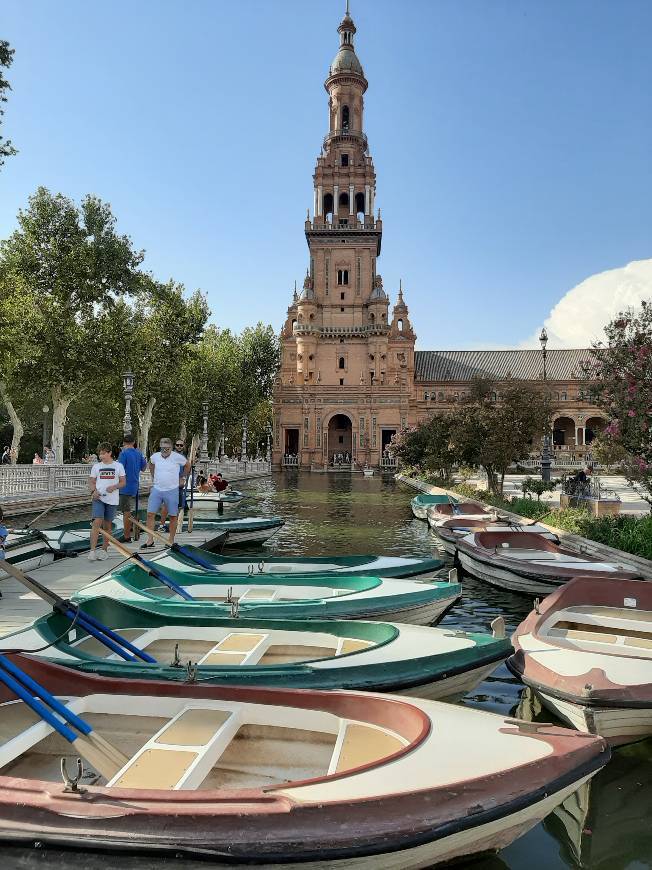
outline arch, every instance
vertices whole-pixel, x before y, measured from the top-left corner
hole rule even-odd
[[[297,320],[296,318],[292,320],[292,330],[293,332],[296,328],[297,326]]]
[[[375,323],[375,316],[374,312],[370,312],[369,317],[370,315],[370,321],[372,325]]]
[[[402,332],[403,330],[403,322],[402,318],[399,318],[397,322],[397,326],[398,330]]]
[[[348,210],[349,204],[349,197],[348,193],[344,192],[339,195],[339,208],[346,207]]]
[[[365,209],[365,196],[363,192],[359,192],[355,194],[355,208],[357,219],[364,223]]]
[[[328,448],[328,458],[329,464],[333,462],[335,457],[345,457],[347,453],[350,459],[352,458],[353,430],[353,424],[351,418],[346,414],[339,412],[332,415],[328,422],[328,434],[327,438]]]
[[[559,447],[575,447],[575,423],[573,419],[567,416],[559,416],[553,420],[553,445]]]
[[[341,119],[342,127],[340,128],[344,131],[349,130],[350,122],[350,111],[348,106],[344,105],[342,108]]]
[[[345,358],[342,356],[340,356],[338,362],[338,369],[343,370],[345,369]]]
[[[324,219],[327,220],[332,219],[333,215],[333,197],[332,193],[326,193],[323,198],[323,211]]]
[[[588,418],[585,423],[584,438],[584,443],[587,445],[591,444],[594,440],[604,429],[606,425],[606,421],[603,417],[594,416]]]

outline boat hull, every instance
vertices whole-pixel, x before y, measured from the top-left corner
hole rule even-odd
[[[54,559],[54,553],[45,542],[37,539],[16,544],[7,549],[6,557],[8,562],[14,565],[22,571],[29,571],[51,563]],[[0,579],[4,578],[8,575],[2,568],[2,561],[0,561]]]
[[[565,723],[582,732],[601,736],[613,746],[617,746],[642,740],[652,736],[652,708],[600,707],[588,706],[572,700],[559,698],[540,688],[531,687],[538,695],[543,705]]]
[[[496,587],[521,594],[537,596],[546,596],[568,580],[564,577],[553,580],[540,580],[521,575],[515,571],[508,571],[496,566],[489,566],[484,562],[474,559],[458,548],[457,555],[462,567],[467,573]]]

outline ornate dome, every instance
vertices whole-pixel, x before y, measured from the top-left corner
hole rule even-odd
[[[358,59],[352,46],[348,45],[341,45],[330,67],[330,75],[334,75],[343,72],[352,72],[364,76],[363,68]]]

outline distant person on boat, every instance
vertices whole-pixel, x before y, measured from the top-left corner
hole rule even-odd
[[[33,466],[34,465],[43,465],[44,463],[43,459],[38,452],[36,452],[32,461]]]
[[[90,474],[89,485],[92,496],[92,524],[90,536],[90,551],[88,557],[90,561],[107,559],[108,538],[103,534],[103,549],[97,550],[99,535],[101,528],[110,533],[119,503],[119,490],[126,485],[126,475],[124,467],[120,462],[113,459],[113,452],[112,445],[108,442],[103,442],[98,445],[99,461],[93,465]]]
[[[140,475],[147,466],[147,461],[144,455],[135,445],[135,437],[130,433],[123,436],[123,446],[118,457],[118,462],[122,464],[125,470],[126,484],[120,489],[119,498],[119,508],[123,515],[124,531],[124,541],[130,543],[133,538],[132,514],[137,510],[139,493]]]
[[[209,493],[214,492],[214,488],[204,475],[201,474],[197,476],[197,487],[199,491],[205,493]]]
[[[213,487],[214,491],[219,493],[224,491],[228,488],[229,484],[223,477],[221,473],[219,473],[210,475],[210,480]]]
[[[149,469],[153,478],[153,486],[149,497],[147,509],[147,528],[153,532],[156,514],[160,511],[163,504],[167,506],[166,516],[169,517],[170,533],[170,544],[174,542],[177,526],[179,507],[179,491],[180,469],[184,469],[184,478],[189,473],[191,466],[191,460],[172,449],[173,443],[170,438],[161,438],[160,443],[160,450],[151,456],[149,462]],[[147,549],[154,546],[153,536],[149,535],[146,543],[141,545],[141,549]]]
[[[50,445],[46,445],[44,451],[44,464],[55,464],[56,460],[55,452]]]

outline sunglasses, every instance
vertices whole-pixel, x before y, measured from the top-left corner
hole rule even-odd
[[[184,444],[182,443],[177,443],[176,442],[175,447],[179,447],[183,448],[184,446]]]

